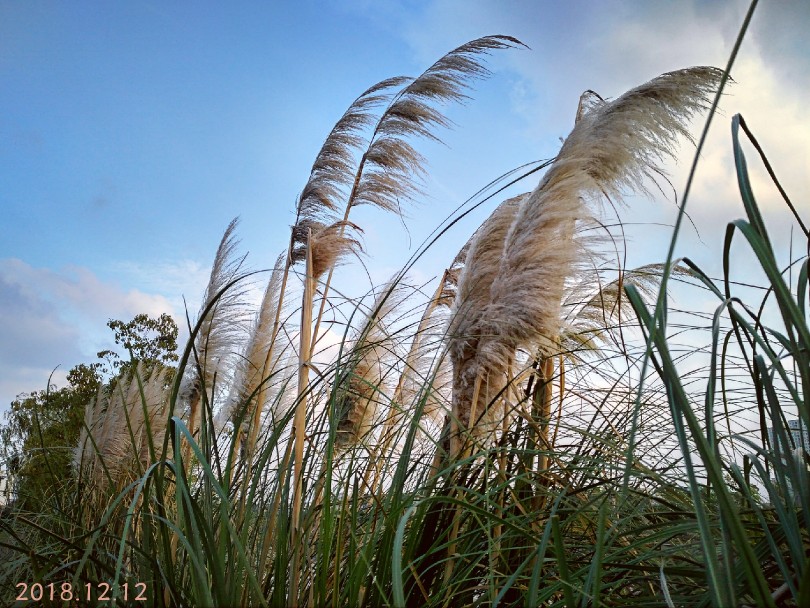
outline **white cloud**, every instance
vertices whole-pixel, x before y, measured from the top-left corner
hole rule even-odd
[[[734,162],[730,124],[733,114],[741,114],[762,146],[778,178],[800,213],[804,211],[800,202],[810,198],[810,182],[807,171],[810,166],[810,125],[802,116],[803,109],[798,96],[776,77],[762,56],[754,51],[740,57],[734,72],[737,83],[731,86],[728,94],[722,101],[723,115],[717,115],[699,163],[687,208],[707,247],[702,250],[699,261],[716,274],[721,272],[721,255],[725,226],[732,220],[746,217],[741,200]],[[788,209],[766,172],[758,154],[741,132],[741,138],[754,194],[780,258],[786,264],[788,255],[786,245],[795,226]],[[674,182],[680,191],[685,183],[690,163],[682,162],[675,172]],[[694,256],[695,238],[687,229],[684,233],[689,247],[684,243],[682,249]],[[734,254],[738,263],[748,260],[739,245]],[[805,210],[803,220],[809,220]]]
[[[36,268],[19,259],[12,258],[0,261],[0,271],[5,282],[16,287],[29,298],[35,298],[48,302],[58,303],[64,314],[74,311],[90,316],[106,315],[110,317],[116,314],[133,316],[141,312],[153,315],[171,311],[171,306],[164,296],[145,293],[136,289],[124,290],[119,284],[102,282],[90,269],[76,266],[67,266],[57,272],[46,268]]]
[[[145,291],[163,294],[177,309],[182,309],[183,299],[187,302],[190,308],[196,307],[206,287],[211,270],[210,266],[191,259],[186,259],[175,262],[149,263],[137,263],[133,261],[119,262],[114,265],[114,269],[123,276],[127,284],[135,284]]]

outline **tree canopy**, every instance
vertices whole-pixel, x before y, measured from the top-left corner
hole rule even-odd
[[[2,467],[12,480],[7,488],[24,509],[47,498],[54,485],[72,477],[72,456],[84,419],[85,408],[102,390],[111,390],[117,380],[132,373],[138,363],[143,363],[149,370],[158,367],[171,367],[176,360],[178,328],[171,316],[165,313],[154,318],[142,313],[127,322],[111,319],[106,325],[113,331],[115,343],[128,351],[124,356],[113,350],[105,350],[97,353],[98,361],[74,365],[67,373],[68,386],[58,388],[50,383],[46,389],[18,395],[11,405],[0,428],[0,456]]]

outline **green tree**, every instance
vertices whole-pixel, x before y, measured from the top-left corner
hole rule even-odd
[[[59,389],[51,385],[45,390],[19,395],[12,403],[0,428],[0,457],[11,480],[10,489],[21,508],[38,510],[38,504],[47,499],[52,489],[61,482],[72,477],[72,456],[83,422],[86,405],[97,397],[99,390],[111,390],[118,378],[131,374],[137,364],[142,362],[149,370],[159,366],[171,366],[178,358],[176,353],[178,328],[171,316],[163,314],[155,319],[143,313],[128,322],[110,320],[107,324],[114,334],[115,343],[129,351],[126,359],[111,349],[97,353],[99,362],[75,365],[67,374],[68,386]]]
[[[11,489],[23,508],[28,508],[43,500],[48,489],[59,481],[69,477],[72,457],[72,446],[76,444],[84,413],[84,406],[95,397],[103,381],[98,366],[81,364],[71,369],[68,375],[69,386],[59,389],[53,386],[45,390],[19,395],[12,403],[5,422],[0,429],[0,441],[3,445],[3,456],[12,484]]]
[[[178,360],[177,349],[178,327],[170,315],[163,313],[158,318],[153,318],[146,314],[140,314],[130,321],[111,320],[106,324],[114,333],[115,343],[128,351],[129,356],[123,359],[116,351],[106,350],[98,353],[98,357],[108,361],[112,369],[116,371],[119,375],[130,371],[133,362],[144,362],[149,368],[157,365],[170,366]]]

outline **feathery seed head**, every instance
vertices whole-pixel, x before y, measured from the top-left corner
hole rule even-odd
[[[382,287],[362,325],[356,332],[346,359],[346,364],[338,381],[338,406],[337,445],[344,446],[359,442],[373,429],[377,413],[381,405],[389,401],[388,371],[394,368],[395,350],[393,339],[386,326],[387,320],[401,302],[404,295],[403,290],[392,281]]]
[[[233,285],[223,292],[226,286],[238,278],[245,257],[236,257],[237,240],[235,234],[238,218],[230,222],[223,236],[217,251],[198,316],[199,330],[195,338],[195,350],[198,359],[186,367],[181,386],[180,396],[187,401],[193,401],[208,387],[212,387],[214,378],[220,370],[226,369],[229,360],[241,335],[245,312],[245,289]]]
[[[424,138],[439,141],[435,129],[448,127],[451,123],[435,105],[466,99],[464,92],[472,80],[485,77],[490,74],[481,62],[481,57],[494,50],[523,46],[517,39],[505,36],[487,36],[467,43],[448,53],[397,93],[375,127],[368,150],[365,154],[357,187],[348,205],[370,204],[401,214],[402,204],[420,192],[416,182],[424,172],[424,159],[406,139],[411,138]]]
[[[453,367],[453,379],[455,414],[461,424],[469,426],[472,409],[482,415],[488,408],[492,397],[503,388],[503,384],[498,378],[504,367],[502,363],[507,357],[496,354],[483,359],[479,347],[488,330],[485,316],[490,299],[492,285],[500,269],[501,260],[505,253],[504,249],[506,237],[522,202],[528,194],[522,194],[502,202],[474,234],[456,257],[455,263],[465,264],[459,275],[457,291],[448,327],[449,357]],[[484,391],[479,389],[477,402],[473,403],[474,386],[477,378],[488,378],[483,384]]]
[[[656,295],[664,269],[664,264],[655,263],[622,272],[619,277],[606,283],[602,283],[598,268],[577,274],[577,282],[567,288],[563,306],[564,313],[563,328],[561,336],[561,346],[564,352],[571,352],[585,350],[595,351],[608,342],[622,327],[623,317],[634,314],[631,305],[623,303],[625,286],[634,285],[642,297],[651,302]],[[672,271],[672,276],[686,276],[692,273],[676,261]]]
[[[245,405],[252,397],[252,408],[263,409],[264,403],[258,404],[255,400],[260,393],[259,389],[269,376],[274,374],[279,363],[285,354],[284,349],[278,347],[274,348],[272,359],[265,370],[266,357],[272,345],[278,344],[279,340],[274,341],[273,330],[278,308],[280,292],[284,269],[284,254],[280,254],[268,281],[260,307],[254,318],[253,325],[241,359],[237,362],[236,371],[231,388],[231,392],[223,408],[217,415],[216,426],[220,430],[234,412],[234,408]],[[269,395],[264,394],[265,401],[271,399]]]
[[[308,246],[312,248],[313,278],[319,278],[345,256],[352,253],[357,254],[363,250],[359,241],[348,234],[352,231],[363,232],[356,224],[348,221],[339,221],[329,225],[324,225],[316,221],[305,219],[293,227],[293,234],[297,244],[291,253],[291,260],[293,264],[305,260]]]
[[[566,283],[573,276],[578,258],[582,258],[582,241],[575,238],[577,226],[593,219],[593,204],[604,197],[619,200],[626,191],[647,193],[645,181],[664,175],[660,162],[673,156],[677,137],[688,136],[686,123],[698,112],[707,108],[723,74],[717,68],[699,67],[667,73],[608,102],[590,91],[581,97],[575,125],[557,157],[533,192],[521,200],[503,237],[502,227],[495,231],[497,260],[488,243],[470,247],[467,265],[459,281],[458,311],[451,324],[450,353],[454,367],[454,411],[461,424],[469,424],[469,412],[487,404],[493,389],[503,385],[505,366],[519,348],[526,348],[547,357],[558,352],[563,326],[561,310]],[[476,384],[485,386],[481,403],[473,403]],[[483,265],[483,270],[472,270],[475,263]],[[495,269],[491,271],[490,260],[495,258]]]
[[[330,215],[340,208],[340,198],[346,195],[344,188],[351,185],[354,180],[358,161],[356,157],[367,140],[362,133],[376,122],[375,110],[389,102],[394,92],[411,80],[402,76],[384,80],[372,86],[354,101],[335,125],[324,143],[313,164],[309,179],[300,196],[297,207],[297,224],[304,220],[314,220],[320,217],[328,222],[333,222],[336,218]],[[293,237],[294,242],[301,242],[301,238],[297,240]]]
[[[79,442],[74,452],[74,465],[83,477],[103,491],[111,480],[115,485],[114,490],[119,491],[131,480],[138,470],[144,470],[151,462],[150,445],[155,446],[162,442],[169,416],[169,401],[170,385],[168,368],[156,369],[150,372],[141,362],[132,378],[120,378],[112,389],[100,388],[96,398],[88,404],[85,413],[85,427],[80,434]],[[141,378],[142,392],[137,378]]]
[[[674,155],[674,144],[680,134],[688,137],[687,122],[697,112],[707,108],[722,75],[719,69],[698,67],[665,74],[608,102],[589,95],[581,106],[581,115],[554,162],[537,187],[521,206],[506,238],[505,255],[492,287],[491,300],[486,316],[491,324],[489,333],[500,336],[489,349],[493,354],[535,344],[550,347],[558,340],[561,328],[560,308],[566,279],[571,276],[578,253],[574,237],[576,224],[591,217],[593,201],[605,196],[618,200],[628,191],[647,193],[645,181],[664,174],[659,162]]]

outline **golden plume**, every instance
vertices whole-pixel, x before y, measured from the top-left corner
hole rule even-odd
[[[464,264],[458,276],[458,284],[447,332],[449,357],[453,368],[454,401],[469,406],[455,408],[454,415],[461,428],[470,428],[471,415],[484,413],[493,397],[503,388],[505,378],[506,358],[501,361],[502,365],[492,366],[489,378],[484,378],[484,391],[479,384],[477,399],[473,403],[473,395],[479,370],[475,356],[482,336],[475,332],[484,323],[482,318],[490,301],[492,286],[500,269],[505,239],[517,213],[520,204],[529,194],[522,194],[502,202],[479,228],[459,253],[453,264]]]
[[[462,101],[467,98],[464,92],[471,80],[488,76],[490,72],[481,64],[480,57],[494,50],[524,46],[519,40],[506,36],[487,36],[469,42],[447,53],[397,94],[378,122],[371,137],[371,142],[360,163],[355,187],[349,199],[349,207],[361,204],[370,204],[401,214],[401,203],[420,192],[415,180],[423,174],[424,159],[407,140],[413,137],[422,137],[439,141],[434,129],[448,127],[450,122],[434,104]]]

